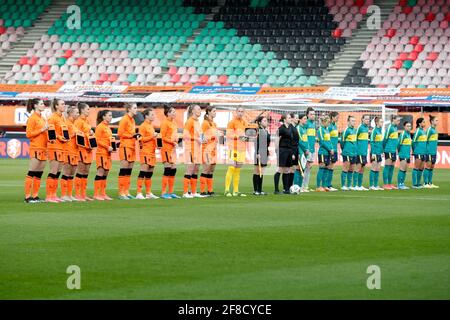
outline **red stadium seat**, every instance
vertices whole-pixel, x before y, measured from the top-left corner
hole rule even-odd
[[[40,70],[41,73],[44,74],[48,73],[50,69],[50,66],[48,65],[43,65]]]
[[[43,74],[41,78],[41,80],[45,81],[49,81],[51,79],[51,75],[48,71],[47,73]]]
[[[21,57],[19,61],[19,64],[22,65],[27,65],[28,63],[28,58],[26,57]]]
[[[3,34],[5,34],[7,30],[5,27],[1,26],[0,27],[0,35]]]
[[[175,83],[179,82],[181,77],[179,74],[174,74],[170,80],[170,82]]]
[[[355,0],[354,5],[355,5],[360,8],[364,5],[364,0]]]
[[[67,50],[66,50],[63,56],[63,57],[67,59],[71,57],[73,55],[73,51],[69,49]]]
[[[440,53],[434,52],[430,52],[426,59],[427,60],[435,61],[438,58],[439,54]]]
[[[409,53],[407,59],[409,60],[413,60],[413,61],[417,59],[418,55],[418,53],[414,51],[413,51]]]
[[[100,76],[99,80],[98,81],[104,82],[108,80],[108,74],[104,73],[103,72]]]
[[[407,53],[404,52],[400,53],[400,54],[398,58],[398,60],[403,61],[407,59],[408,55]]]
[[[112,82],[110,83],[117,81],[118,77],[118,75],[114,73],[112,75],[111,73],[108,77],[108,80],[106,81]]]
[[[396,29],[392,28],[390,28],[386,30],[386,32],[385,36],[390,38],[394,37],[396,33]]]
[[[395,60],[395,61],[392,66],[391,68],[399,69],[402,68],[402,60]]]
[[[202,75],[199,79],[199,80],[198,82],[202,84],[208,83],[207,82],[209,78],[208,75]]]
[[[218,82],[222,84],[226,83],[228,79],[229,78],[225,75],[221,75],[218,79]]]
[[[339,28],[337,28],[332,32],[332,36],[335,38],[340,38],[342,36],[343,30]]]
[[[78,58],[75,63],[75,65],[80,66],[84,65],[86,61],[85,58]]]
[[[415,45],[413,51],[414,51],[419,53],[423,51],[424,47],[423,45],[418,43],[418,44]]]
[[[445,19],[446,21],[450,22],[450,12],[447,12]]]
[[[410,14],[412,11],[412,7],[408,6],[406,6],[402,8],[402,12],[406,14]]]
[[[434,21],[435,17],[436,17],[434,13],[430,12],[425,16],[425,21],[429,21],[430,22]]]
[[[168,74],[172,76],[176,74],[177,72],[177,68],[172,66],[172,67],[169,68]]]
[[[38,58],[35,56],[33,56],[33,58],[32,56],[30,60],[29,58],[28,64],[32,66],[33,66],[38,62]]]
[[[415,45],[418,44],[420,38],[418,36],[414,36],[410,38],[409,44]]]
[[[408,2],[408,0],[400,0],[399,2],[399,6],[403,7],[407,6]]]

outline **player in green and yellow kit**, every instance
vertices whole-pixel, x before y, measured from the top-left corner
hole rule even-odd
[[[342,134],[341,140],[341,144],[343,163],[342,171],[341,176],[341,190],[346,191],[354,189],[351,184],[353,173],[354,166],[356,162],[356,131],[355,127],[356,121],[355,117],[349,115],[348,120],[348,126]]]
[[[297,127],[296,126],[299,136],[299,144],[298,148],[299,154],[299,161],[301,161],[302,157],[307,157],[310,152],[308,148],[308,139],[305,126],[306,126],[307,118],[306,114],[301,114],[299,117],[299,121]],[[302,169],[301,165],[299,165],[299,170],[296,170],[294,177],[294,184],[300,186],[303,184],[304,172],[300,172]],[[301,192],[310,192],[308,190],[301,188]]]
[[[370,157],[371,161],[370,184],[370,190],[385,190],[379,186],[378,184],[379,180],[379,173],[381,165],[382,160],[383,146],[383,140],[382,131],[383,119],[380,117],[374,117],[375,127],[372,131],[370,141]]]
[[[330,163],[327,169],[327,184],[329,191],[337,191],[337,189],[332,186],[332,183],[335,163],[338,161],[338,152],[339,134],[337,124],[339,116],[338,112],[333,111],[329,113],[330,119],[330,123],[328,127],[328,130],[330,134],[330,139],[332,147],[334,153],[330,157]]]
[[[315,112],[313,108],[308,107],[306,111],[307,118],[308,118],[305,126],[308,140],[308,146],[309,154],[307,158],[307,165],[304,174],[304,178],[302,186],[303,190],[308,190],[312,166],[314,161],[315,153],[316,133],[315,116]]]
[[[385,158],[385,166],[383,171],[383,175],[384,189],[387,190],[398,189],[392,183],[393,173],[394,175],[394,168],[397,157],[398,137],[399,137],[398,130],[398,126],[402,117],[395,115],[391,117],[391,123],[386,130],[385,135],[383,141],[383,146]]]
[[[404,129],[399,138],[398,153],[400,164],[398,175],[398,189],[403,190],[410,189],[404,185],[406,178],[406,174],[410,161],[412,140],[411,139],[411,122],[405,121],[403,125]]]
[[[369,133],[370,115],[364,115],[361,120],[362,122],[358,128],[356,133],[357,141],[357,148],[356,169],[354,173],[353,182],[353,187],[358,191],[367,191],[368,189],[362,186],[365,166],[367,163],[367,157],[369,138]]]
[[[421,179],[426,159],[427,145],[427,137],[425,129],[425,124],[426,126],[425,120],[422,116],[416,120],[416,130],[413,137],[412,148],[415,160],[414,164],[414,168],[412,174],[412,187],[416,189],[418,188],[422,188]]]
[[[427,140],[427,159],[425,172],[424,176],[424,180],[425,188],[440,188],[433,184],[433,172],[436,161],[436,157],[438,145],[438,133],[436,128],[438,124],[438,118],[430,115],[430,127],[426,130]]]
[[[328,130],[328,126],[330,121],[328,116],[321,116],[321,126],[319,127],[317,137],[318,137],[319,145],[318,156],[319,168],[316,181],[317,183],[317,187],[316,191],[320,192],[329,191],[328,189],[327,168],[330,163],[330,158],[334,153],[331,143],[330,134]]]

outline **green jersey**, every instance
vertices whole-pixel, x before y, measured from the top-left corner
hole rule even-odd
[[[332,146],[331,141],[330,134],[327,128],[323,126],[321,126],[318,130],[318,135],[319,147],[318,154],[321,155],[329,155],[331,150],[332,150]]]
[[[330,134],[331,143],[333,151],[336,153],[339,139],[339,134],[336,123],[332,123],[328,126],[328,130]]]
[[[342,134],[341,142],[342,154],[344,156],[348,156],[352,157],[356,156],[357,151],[356,136],[356,132],[355,128],[351,127],[347,127],[347,128]]]
[[[437,154],[438,142],[438,133],[435,127],[429,127],[427,130],[426,134],[427,138],[427,154],[431,155],[435,155]]]
[[[419,127],[415,132],[413,137],[412,146],[413,154],[416,155],[423,155],[427,154],[427,136],[426,131]]]
[[[361,124],[358,128],[356,133],[357,141],[357,155],[360,156],[367,156],[369,140],[369,128],[366,124]]]
[[[399,141],[399,137],[398,130],[397,126],[390,124],[387,129],[383,140],[383,146],[384,152],[389,153],[395,153],[397,150],[398,145]]]
[[[383,142],[382,129],[377,127],[375,127],[372,132],[370,140],[371,152],[372,155],[381,155],[383,152]]]
[[[400,136],[398,148],[398,154],[400,159],[409,159],[411,154],[411,148],[412,142],[410,133],[406,131],[403,131]]]
[[[308,139],[308,148],[311,153],[313,153],[315,152],[316,134],[316,127],[314,121],[312,121],[308,119],[306,125],[306,132]]]
[[[308,144],[308,139],[306,131],[306,128],[300,125],[298,125],[297,128],[297,130],[299,134],[299,147],[298,145],[299,154],[300,156],[304,154],[308,149],[309,145]]]

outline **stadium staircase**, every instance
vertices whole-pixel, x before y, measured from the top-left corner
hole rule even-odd
[[[57,20],[66,12],[67,7],[75,3],[73,0],[53,0],[37,18],[34,22],[33,25],[25,29],[24,35],[16,42],[12,44],[12,48],[0,61],[0,81],[3,79],[7,81],[4,77],[6,73],[12,69],[13,65],[33,47],[34,43],[40,39],[54,23]]]
[[[362,52],[365,51],[372,38],[376,35],[378,29],[368,29],[367,22],[368,15],[366,15],[352,35],[348,42],[343,46],[342,51],[338,53],[336,59],[332,61],[327,71],[323,76],[322,84],[328,86],[351,85],[357,85],[370,86],[371,82],[370,78],[366,77],[368,71],[362,68],[362,62],[357,62]],[[398,2],[397,0],[379,0],[373,3],[380,7],[381,15],[381,19],[380,26],[386,20]],[[351,76],[359,76],[361,81],[355,80],[356,83],[352,83]]]

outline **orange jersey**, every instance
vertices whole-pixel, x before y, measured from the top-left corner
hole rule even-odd
[[[141,135],[141,139],[140,142],[142,147],[141,149],[141,153],[144,154],[153,155],[155,154],[156,146],[156,136],[155,131],[153,125],[148,121],[146,120],[140,125],[139,130],[139,134]]]
[[[97,127],[95,131],[95,135],[97,143],[97,154],[108,155],[110,154],[109,149],[111,145],[112,132],[108,124],[104,121],[97,126]]]
[[[218,141],[217,136],[218,132],[216,123],[214,121],[210,121],[205,119],[202,124],[202,131],[205,137],[206,143],[202,145],[204,149],[214,149],[217,145]]]
[[[246,149],[245,141],[244,143],[239,137],[241,137],[245,135],[245,129],[247,125],[248,124],[244,121],[246,120],[240,119],[235,118],[229,122],[227,128],[227,139],[229,143],[229,147],[233,150],[235,150],[242,151]]]
[[[86,149],[91,150],[88,146],[88,140],[90,133],[91,127],[86,116],[80,116],[74,123],[75,127],[84,134],[85,138],[85,145],[87,146]],[[77,147],[80,148],[80,146]]]
[[[120,140],[120,146],[123,147],[135,149],[135,140],[133,136],[134,136],[136,132],[135,121],[133,117],[131,117],[127,114],[125,114],[122,118],[119,124],[118,131],[117,133]]]
[[[52,114],[48,120],[48,124],[54,126],[56,134],[56,140],[52,141],[48,141],[47,148],[50,150],[64,150],[65,148],[65,139],[64,139],[61,126],[66,124],[66,120],[62,114],[61,115],[56,112]]]
[[[162,139],[162,149],[167,150],[172,150],[174,147],[173,143],[178,142],[178,138],[177,127],[175,121],[172,121],[166,118],[162,123],[161,125],[160,132]]]
[[[76,143],[76,133],[78,130],[75,126],[75,121],[72,121],[68,119],[66,121],[66,126],[67,124],[70,140],[70,141],[63,146],[65,146],[64,150],[70,154],[76,154],[78,150],[78,147]]]
[[[26,126],[26,135],[30,142],[30,149],[43,150],[47,148],[47,131],[41,132],[41,131],[45,125],[45,121],[40,114],[33,112],[28,119]]]
[[[201,128],[198,120],[195,120],[195,119],[191,117],[186,122],[184,128],[183,136],[184,144],[185,148],[189,150],[193,150],[197,148],[201,148],[199,141],[201,133]]]

